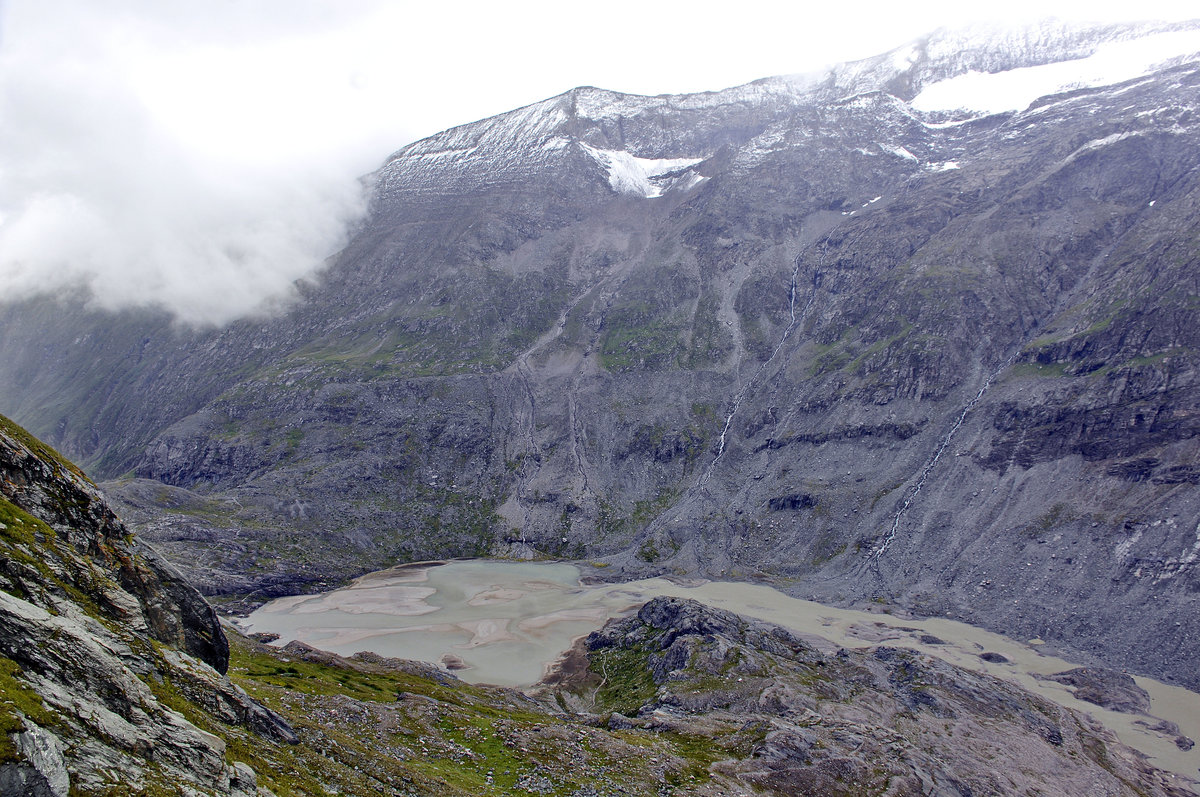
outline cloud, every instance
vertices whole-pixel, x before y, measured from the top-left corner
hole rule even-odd
[[[351,141],[306,137],[302,130],[289,142],[286,125],[302,123],[287,107],[276,107],[271,85],[263,85],[227,32],[214,42],[193,31],[185,44],[164,35],[178,21],[87,11],[86,4],[75,4],[67,14],[60,3],[9,7],[0,57],[0,298],[17,299],[38,293],[89,294],[92,305],[113,310],[136,306],[159,306],[189,325],[217,324],[278,308],[294,294],[294,282],[312,276],[342,244],[348,227],[365,208],[359,175],[382,157],[377,144],[365,159]],[[219,95],[222,81],[204,81],[203,69],[218,71],[221,54],[241,57],[250,91],[236,93],[234,107],[216,105],[200,89]],[[179,78],[177,105],[194,113],[185,131],[151,90],[162,76]],[[254,110],[255,101],[277,119],[267,126]]]

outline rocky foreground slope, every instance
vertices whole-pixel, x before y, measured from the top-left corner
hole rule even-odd
[[[412,559],[493,553],[588,557],[615,577],[661,572],[767,579],[792,593],[840,602],[876,601],[1074,648],[1136,671],[1199,688],[1200,449],[1200,59],[1182,50],[1122,79],[1055,87],[1016,110],[987,113],[928,105],[926,91],[970,72],[1019,77],[1040,64],[1066,64],[1123,41],[1194,32],[1196,25],[1069,28],[1052,24],[998,36],[937,35],[857,64],[700,95],[637,97],[587,87],[414,143],[395,153],[373,177],[373,210],[346,248],[285,316],[212,330],[180,330],[154,311],[109,315],[46,299],[0,306],[0,406],[103,474],[131,520],[209,594],[265,597]]]
[[[237,729],[244,745],[260,735],[283,743],[296,740],[286,721],[255,702],[225,676],[230,650],[216,615],[198,592],[155,552],[134,540],[89,480],[74,467],[0,415],[0,719],[0,795],[50,797],[80,794],[177,794],[188,788],[215,795],[256,795],[256,775],[221,738],[188,720],[198,714]]]
[[[713,764],[712,771],[739,782],[787,795],[1117,794],[1139,790],[1187,793],[1182,780],[1155,774],[1137,757],[1111,751],[1098,725],[994,677],[969,672],[908,650],[880,646],[864,651],[822,651],[779,627],[755,622],[687,600],[661,597],[645,605],[635,617],[611,623],[579,644],[573,656],[587,660],[587,671],[573,671],[568,655],[559,687],[589,697],[594,705],[620,712],[609,717],[609,726],[669,729],[708,735],[728,749],[750,753]]]

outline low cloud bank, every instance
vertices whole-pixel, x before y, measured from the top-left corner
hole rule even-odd
[[[54,19],[53,4],[16,4],[5,13],[0,44],[0,301],[22,299],[36,294],[87,295],[92,306],[113,310],[150,306],[167,310],[183,323],[203,326],[276,311],[295,295],[295,281],[312,277],[343,244],[348,226],[361,216],[366,203],[358,176],[387,151],[382,148],[364,158],[297,130],[292,138],[276,130],[277,146],[261,141],[265,129],[251,109],[204,121],[193,116],[185,131],[160,96],[169,86],[153,66],[181,67],[163,59],[169,20],[124,14],[73,5],[80,16]],[[191,49],[187,67],[219,66],[222,46],[201,37],[202,50]],[[182,79],[175,107],[202,114],[208,98]],[[264,106],[272,102],[271,86],[256,86]],[[238,151],[228,145],[241,139],[252,145]]]

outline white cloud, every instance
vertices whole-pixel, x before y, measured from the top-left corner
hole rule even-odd
[[[251,70],[245,74],[246,91],[230,91],[235,103],[221,105],[200,93],[204,54],[216,56],[211,42],[183,44],[158,35],[161,27],[73,4],[64,24],[50,18],[64,12],[45,3],[36,10],[19,5],[6,15],[0,63],[0,298],[19,298],[41,292],[74,293],[87,288],[98,307],[158,306],[189,324],[224,323],[236,317],[269,311],[292,296],[294,281],[313,275],[341,245],[348,222],[360,214],[364,204],[358,177],[380,158],[378,149],[365,161],[352,142],[307,136],[293,96],[281,101]],[[192,85],[181,79],[174,108],[190,108],[189,127],[146,87],[186,75],[173,67],[180,62],[193,64]],[[233,85],[237,75],[206,84],[214,94]]]

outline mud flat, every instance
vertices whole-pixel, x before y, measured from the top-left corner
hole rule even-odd
[[[579,585],[579,569],[567,564],[541,563],[537,564],[470,560],[416,567],[411,565],[364,575],[348,587],[317,595],[284,597],[261,607],[240,624],[247,630],[279,633],[281,645],[295,639],[345,656],[369,649],[379,654],[435,662],[454,662],[455,673],[465,680],[511,686],[528,686],[541,678],[544,668],[577,638],[646,600],[622,595],[620,589],[599,590]]]
[[[347,587],[318,595],[285,597],[263,606],[240,623],[245,630],[280,634],[279,645],[295,639],[343,655],[370,650],[379,654],[449,664],[463,680],[519,687],[532,685],[574,640],[659,595],[686,597],[747,616],[779,624],[807,637],[819,648],[888,646],[910,648],[966,668],[1005,678],[1062,705],[1090,714],[1115,732],[1124,743],[1148,755],[1156,766],[1194,778],[1200,766],[1200,744],[1186,752],[1175,745],[1175,735],[1151,729],[1162,719],[1176,724],[1182,735],[1200,741],[1200,694],[1142,677],[1134,679],[1150,695],[1149,715],[1117,712],[1075,698],[1069,686],[1038,678],[1078,667],[1075,663],[1039,652],[1038,640],[1018,641],[959,622],[942,619],[906,619],[886,614],[836,608],[792,597],[769,587],[749,583],[700,581],[683,583],[661,578],[614,584],[581,585],[579,569],[569,564],[472,560],[406,566],[365,575]]]

